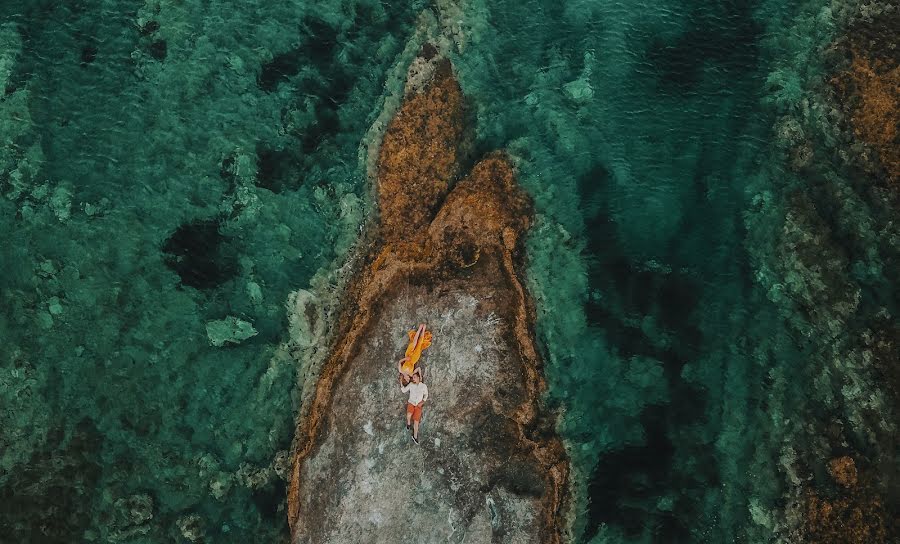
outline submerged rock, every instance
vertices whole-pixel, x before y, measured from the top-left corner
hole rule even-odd
[[[222,320],[209,321],[206,325],[207,334],[211,345],[220,347],[228,343],[237,344],[245,340],[258,334],[258,331],[249,323],[232,316],[230,316]]]
[[[191,514],[179,518],[176,523],[177,526],[182,536],[190,542],[201,542],[204,538],[205,532],[203,520],[201,517],[195,514]]]
[[[490,154],[475,165],[470,174],[450,191],[467,146],[463,97],[447,59],[432,60],[435,51],[423,49],[436,66],[429,84],[415,86],[388,127],[378,159],[379,234],[345,292],[344,309],[334,330],[332,353],[326,358],[314,397],[302,408],[297,428],[288,500],[288,513],[294,542],[560,542],[565,489],[569,465],[553,424],[538,400],[545,385],[532,335],[533,308],[519,277],[522,253],[519,240],[530,223],[530,203],[516,185],[513,165],[502,153]],[[396,362],[407,343],[406,330],[427,322],[435,338],[421,361],[430,393],[420,435],[421,446],[413,443],[405,427],[404,398],[397,381]]]
[[[829,461],[827,468],[829,473],[837,484],[847,488],[854,487],[857,483],[857,472],[854,460],[849,456],[842,456],[844,457],[835,458]]]
[[[847,29],[843,46],[851,60],[848,67],[836,75],[833,80],[841,100],[841,104],[850,119],[855,137],[877,151],[880,162],[892,184],[900,182],[900,110],[900,57],[896,42],[896,30],[900,24],[900,9],[889,2],[871,4],[872,14],[862,14],[853,20]]]
[[[812,493],[808,496],[805,541],[810,542],[848,543],[887,543],[881,502],[875,498],[842,497],[832,500],[826,499]]]
[[[127,541],[148,533],[151,529],[150,522],[153,517],[153,511],[154,505],[152,497],[146,494],[138,494],[116,500],[114,504],[115,512],[115,520],[109,538],[114,541]]]

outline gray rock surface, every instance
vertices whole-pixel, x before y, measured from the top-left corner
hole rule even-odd
[[[301,501],[304,506],[298,523],[296,543],[486,542],[540,542],[540,525],[534,516],[541,511],[546,482],[537,463],[519,444],[518,428],[510,418],[525,396],[523,375],[505,323],[495,312],[501,295],[481,301],[465,291],[464,282],[455,282],[438,292],[419,285],[401,289],[400,296],[386,303],[381,316],[333,390],[331,411],[320,444],[303,465]],[[407,330],[424,321],[433,330],[434,340],[421,359],[429,392],[417,446],[405,426],[405,394],[400,392],[396,364],[407,344]]]

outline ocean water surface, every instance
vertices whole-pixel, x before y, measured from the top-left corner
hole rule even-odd
[[[783,141],[794,116],[808,132],[823,124],[809,98],[828,76],[821,54],[837,33],[838,4],[760,0],[587,1],[477,0],[454,2],[144,0],[33,1],[0,5],[0,407],[0,542],[173,542],[204,535],[208,542],[285,542],[284,479],[297,399],[295,361],[279,347],[288,337],[287,295],[342,265],[373,209],[364,153],[366,135],[392,91],[389,74],[409,61],[407,43],[418,27],[453,37],[452,59],[475,112],[477,149],[506,148],[519,165],[521,182],[534,199],[536,220],[528,241],[528,282],[538,310],[537,335],[543,348],[549,403],[558,413],[573,468],[572,535],[574,542],[757,542],[775,539],[792,479],[791,451],[825,451],[799,428],[852,412],[844,384],[821,377],[821,340],[788,325],[798,313],[784,246],[775,241],[787,224],[789,192],[816,179],[844,180],[848,174],[829,162],[813,173],[791,170]],[[864,312],[895,311],[893,289],[875,249],[846,265]],[[854,421],[857,450],[874,447],[865,413]],[[815,135],[808,135],[815,156],[829,155]]]

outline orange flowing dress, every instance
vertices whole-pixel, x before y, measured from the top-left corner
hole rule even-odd
[[[432,333],[426,329],[416,344],[415,339],[417,330],[412,330],[408,332],[409,339],[409,343],[405,353],[406,361],[402,364],[401,369],[405,374],[412,375],[416,364],[420,358],[422,351],[431,345],[432,337]]]

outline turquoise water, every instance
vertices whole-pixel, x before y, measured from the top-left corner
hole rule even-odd
[[[386,73],[407,40],[415,14],[411,8],[370,3],[305,6],[289,2],[151,2],[34,3],[25,11],[6,4],[3,27],[5,94],[3,130],[16,140],[4,146],[2,215],[3,311],[0,320],[4,394],[2,477],[4,496],[0,526],[11,527],[15,542],[41,542],[39,525],[48,523],[48,540],[71,543],[75,534],[97,542],[117,540],[159,542],[181,539],[176,520],[197,514],[212,541],[272,541],[285,534],[284,484],[270,465],[278,452],[288,450],[292,436],[294,362],[274,352],[287,333],[287,292],[308,285],[312,274],[346,251],[363,219],[368,191],[357,156],[361,140],[376,115]],[[207,324],[232,316],[251,324],[257,334],[239,344],[214,347],[208,339]],[[152,522],[129,512],[149,496]]]
[[[169,542],[201,532],[212,542],[282,541],[286,538],[283,471],[297,401],[295,361],[277,347],[288,338],[287,295],[341,265],[372,208],[361,145],[384,104],[390,72],[409,59],[404,49],[427,2],[131,2],[87,1],[4,6],[0,18],[0,73],[5,89],[0,108],[0,233],[0,338],[0,524],[10,542]],[[884,218],[861,200],[835,150],[846,144],[831,131],[823,101],[824,50],[852,5],[763,1],[569,2],[475,0],[465,3],[435,2],[437,17],[457,45],[452,55],[464,90],[476,106],[478,149],[508,148],[519,163],[522,183],[535,199],[537,221],[528,241],[529,283],[538,307],[537,333],[545,354],[549,404],[561,412],[560,428],[573,461],[574,540],[583,542],[743,542],[771,540],[790,521],[783,502],[813,461],[834,452],[816,440],[816,427],[833,418],[846,420],[852,446],[876,456],[886,425],[870,415],[881,403],[850,339],[877,311],[896,312]],[[830,213],[822,195],[812,197],[834,236],[812,244],[809,224],[787,221],[796,196],[825,181],[844,191],[840,213]],[[794,261],[804,242],[839,260],[840,277],[821,282]],[[792,169],[789,161],[798,130],[819,160],[815,168]]]
[[[531,272],[542,308],[539,328],[548,348],[551,393],[566,409],[563,431],[572,441],[576,466],[587,473],[589,502],[580,514],[586,540],[599,533],[598,541],[728,541],[740,534],[747,521],[748,467],[756,440],[752,421],[762,418],[758,403],[764,367],[754,360],[753,342],[778,330],[764,299],[754,288],[745,250],[742,211],[747,207],[746,180],[765,162],[772,117],[759,105],[765,78],[759,42],[765,27],[757,5],[740,2],[652,5],[640,2],[550,4],[492,2],[490,10],[500,29],[486,56],[469,54],[460,71],[480,104],[483,137],[495,145],[508,141],[526,158],[523,181],[532,191],[545,215],[531,241]]]

